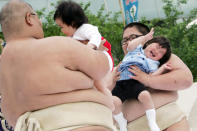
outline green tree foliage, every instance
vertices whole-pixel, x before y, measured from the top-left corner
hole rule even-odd
[[[197,9],[193,9],[187,17],[188,18],[182,18],[183,11],[182,13],[180,6],[188,2],[185,0],[177,0],[177,3],[173,0],[163,0],[164,4],[163,8],[165,13],[166,17],[165,19],[158,19],[146,20],[146,18],[142,18],[142,22],[146,24],[150,27],[154,27],[155,31],[155,36],[161,35],[167,37],[171,42],[173,53],[180,57],[187,65],[191,70],[193,74],[195,80],[197,80],[197,61],[196,63],[197,57],[197,26],[195,25],[191,26],[190,28],[186,28],[189,22],[190,22],[196,17],[197,13]],[[118,18],[120,18],[120,12],[116,13],[104,13],[104,6],[101,6],[100,10],[96,14],[92,14],[88,9],[90,3],[85,5],[81,4],[91,24],[98,26],[100,32],[101,32],[102,36],[106,38],[112,45],[112,53],[115,60],[115,65],[123,58],[123,53],[120,44],[122,33],[123,26],[122,22],[118,21]],[[54,22],[53,17],[54,11],[49,12],[46,16],[44,13],[45,9],[38,11],[40,17],[45,19],[43,23],[44,33],[45,31],[45,36],[63,35],[60,30]]]

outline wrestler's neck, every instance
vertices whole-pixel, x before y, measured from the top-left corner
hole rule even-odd
[[[41,37],[39,38],[34,36],[24,35],[11,35],[13,36],[5,37],[5,39],[7,44],[10,43],[12,43],[18,41],[23,41],[26,40],[24,41],[29,40],[33,40],[43,38]]]

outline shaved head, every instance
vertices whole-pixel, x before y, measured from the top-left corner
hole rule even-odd
[[[25,18],[27,12],[29,12],[33,10],[31,6],[25,2],[20,0],[11,0],[3,7],[0,13],[0,21],[3,33],[5,37],[6,37],[13,34],[20,33],[23,29],[24,22]]]

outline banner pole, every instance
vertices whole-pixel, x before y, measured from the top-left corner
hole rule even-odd
[[[121,11],[123,22],[124,27],[125,25],[125,18],[123,8],[121,1],[122,0],[119,0],[119,3]]]
[[[107,11],[107,13],[109,13],[108,4],[107,6],[107,2],[108,1],[104,0],[105,7]]]

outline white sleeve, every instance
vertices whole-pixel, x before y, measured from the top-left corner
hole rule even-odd
[[[113,62],[111,56],[105,51],[102,52],[107,56],[109,64],[110,70],[111,72],[113,68]]]
[[[80,36],[87,40],[89,40],[88,44],[90,43],[94,45],[98,48],[100,46],[101,40],[101,35],[98,30],[98,27],[94,26],[90,24],[83,24],[81,28],[80,26],[78,33],[80,34]]]
[[[100,46],[101,40],[101,35],[98,30],[98,27],[94,26],[94,28],[93,28],[87,33],[89,36],[89,40],[88,45],[89,43],[94,45],[98,48]]]

